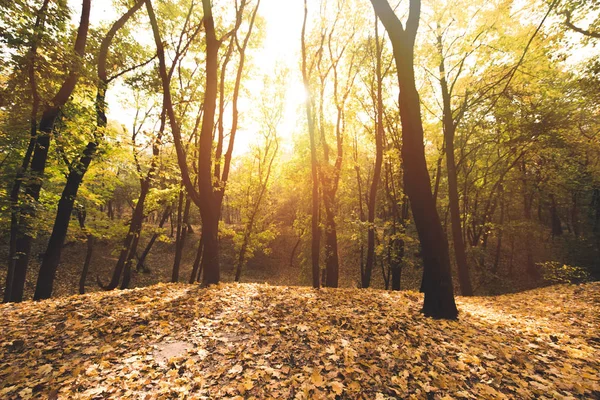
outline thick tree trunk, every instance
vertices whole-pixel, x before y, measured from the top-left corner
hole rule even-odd
[[[522,177],[523,187],[523,196],[524,218],[526,222],[532,224],[533,193],[530,193],[527,177],[526,175],[527,169],[525,160],[522,160],[521,167],[523,175]],[[524,240],[526,256],[526,272],[533,281],[537,281],[542,277],[534,262],[531,236],[525,240]]]
[[[422,312],[426,315],[436,318],[456,319],[458,314],[454,298],[448,244],[436,208],[431,189],[430,179],[425,157],[419,95],[416,88],[413,63],[414,53],[414,45],[420,13],[420,0],[410,0],[410,9],[405,30],[386,0],[371,0],[377,14],[387,29],[393,47],[401,95],[399,100],[403,142],[402,155],[404,170],[404,187],[410,202],[422,250],[424,268],[422,288],[425,296]]]
[[[202,259],[200,267],[203,273],[202,276],[202,286],[206,287],[213,284],[218,284],[220,280],[219,255],[218,234],[218,219],[217,214],[210,215],[206,214],[202,219],[202,232],[203,250]]]
[[[11,216],[10,235],[8,261],[8,267],[6,279],[6,285],[3,302],[10,301],[14,276],[16,256],[16,242],[20,232],[19,223],[20,206],[19,205],[19,196],[22,184],[30,164],[32,155],[35,147],[37,132],[37,119],[41,100],[39,95],[35,69],[37,52],[40,36],[44,30],[47,8],[50,0],[45,0],[37,13],[34,28],[35,36],[34,34],[28,54],[29,62],[28,71],[29,85],[32,93],[32,107],[30,115],[30,139],[21,165],[16,174],[10,194]]]

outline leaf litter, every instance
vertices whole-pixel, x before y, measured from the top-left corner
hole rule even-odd
[[[427,399],[559,399],[600,398],[600,282],[581,285],[563,285],[495,297],[458,297],[459,321],[432,320],[418,313],[423,296],[414,292],[390,292],[367,289],[320,289],[249,284],[223,284],[204,289],[196,285],[162,284],[133,290],[93,293],[87,295],[0,306],[3,333],[0,337],[0,399],[48,398],[53,399],[206,399],[219,398],[242,399],[379,399],[402,398]]]

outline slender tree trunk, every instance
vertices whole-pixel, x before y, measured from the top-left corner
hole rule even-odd
[[[325,231],[326,273],[325,286],[337,288],[339,279],[339,259],[338,252],[337,229],[335,219],[335,213],[331,204],[328,208],[326,205],[325,216]]]
[[[552,237],[561,236],[563,232],[561,221],[558,212],[555,196],[551,193],[550,198],[551,201],[550,206],[551,219],[552,231]]]
[[[504,197],[504,193],[501,193],[501,203],[499,224],[499,228],[496,247],[494,262],[492,269],[493,274],[497,274],[499,269],[501,250],[502,252],[502,243],[504,228],[504,220],[505,210]]]
[[[305,89],[309,94],[306,103],[306,110],[309,134],[311,153],[312,202],[311,213],[311,254],[312,276],[313,288],[320,288],[320,268],[319,264],[320,248],[319,215],[319,192],[318,187],[319,183],[318,172],[318,164],[316,151],[315,130],[315,126],[313,114],[313,103],[310,95],[309,78],[307,66],[305,38],[306,24],[308,12],[307,7],[307,1],[304,1],[304,16],[301,39],[302,61],[302,68],[303,82]]]
[[[375,224],[376,198],[378,185],[380,180],[383,157],[383,137],[384,133],[383,118],[383,94],[382,96],[383,81],[381,61],[381,51],[379,40],[377,19],[376,17],[375,30],[376,52],[377,53],[376,68],[377,89],[376,98],[377,109],[375,137],[376,149],[376,156],[373,174],[367,206],[368,206],[368,217],[367,252],[365,268],[362,285],[365,289],[370,286],[371,276],[375,259],[375,244],[376,228]]]
[[[72,167],[68,177],[59,202],[52,233],[49,239],[46,251],[40,267],[36,288],[34,296],[34,300],[46,299],[51,297],[56,271],[59,265],[63,247],[78,190],[82,182],[85,173],[93,157],[96,150],[97,143],[91,141],[86,148],[82,157],[78,165]]]
[[[464,296],[472,296],[473,292],[468,265],[465,246],[462,229],[459,200],[457,176],[454,147],[454,140],[457,126],[453,116],[451,101],[451,96],[446,79],[446,75],[442,47],[442,37],[438,35],[438,49],[441,59],[439,67],[441,89],[443,101],[443,125],[444,139],[446,151],[446,161],[448,181],[448,192],[453,243],[461,293]]]
[[[85,227],[86,212],[84,210],[78,212],[78,218],[79,224],[81,228],[86,234],[86,255],[79,283],[79,293],[84,295],[85,291],[85,285],[91,261],[93,255],[94,237],[92,233]]]
[[[136,271],[139,272],[141,271],[146,272],[148,271],[144,264],[146,259],[159,235],[159,233],[154,233],[150,239],[144,250],[138,260],[138,262],[136,267]],[[169,204],[166,208],[159,222],[158,228],[161,229],[168,218],[171,212],[172,207]]]
[[[196,256],[193,265],[192,271],[190,276],[189,283],[192,284],[195,282],[200,280],[201,269],[200,271],[199,269],[202,257],[203,248],[203,244],[202,235],[199,240],[198,244]]]
[[[182,189],[180,203],[180,209],[183,202],[183,197],[185,197],[185,203],[183,206],[183,211],[178,211],[178,228],[176,245],[176,249],[172,273],[171,282],[179,282],[179,274],[180,266],[184,248],[188,230],[187,228],[188,224],[191,201],[188,195],[184,196],[184,192]]]
[[[525,221],[531,224],[533,223],[532,218],[533,194],[529,194],[529,187],[526,175],[526,163],[523,159],[521,167],[523,175],[522,179],[523,185],[523,197],[524,217]],[[531,235],[525,240],[526,262],[526,271],[530,278],[535,281],[539,280],[541,276],[539,271],[534,262],[532,244],[532,237]]]
[[[411,0],[408,18],[405,29],[386,0],[371,0],[377,14],[386,28],[393,46],[401,95],[399,100],[403,142],[402,155],[404,170],[404,188],[409,198],[422,249],[424,269],[422,286],[425,296],[423,311],[424,315],[436,318],[456,319],[458,314],[454,298],[448,244],[436,208],[431,189],[430,179],[425,157],[419,95],[415,86],[414,65],[414,42],[417,32],[420,14],[420,0]]]
[[[578,216],[578,195],[575,191],[572,195],[571,221],[572,226],[575,237],[579,237],[580,234]]]
[[[118,286],[126,264],[128,261],[134,240],[140,233],[144,215],[143,214],[145,200],[149,190],[149,182],[143,181],[141,187],[141,191],[131,219],[129,230],[122,244],[122,248],[120,252],[119,258],[114,268],[111,280],[108,285],[105,286],[101,284],[99,285],[105,290],[113,290]]]

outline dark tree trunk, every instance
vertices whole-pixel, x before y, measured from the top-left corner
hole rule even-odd
[[[563,232],[561,221],[558,212],[555,196],[551,193],[550,198],[551,203],[550,204],[551,221],[552,233],[552,237],[561,236]]]
[[[191,202],[190,198],[186,195],[184,196],[184,190],[180,194],[180,210],[178,210],[178,224],[176,245],[176,249],[172,273],[171,282],[179,282],[179,274],[180,266],[188,230],[189,215]],[[182,207],[183,200],[185,196],[185,203]]]
[[[200,280],[201,269],[200,271],[199,269],[202,257],[203,247],[203,242],[202,235],[198,243],[197,251],[189,281],[190,284]]]
[[[50,0],[45,0],[36,15],[35,30],[36,33],[32,41],[31,47],[29,51],[29,64],[28,69],[29,83],[32,94],[32,107],[30,115],[30,137],[27,149],[20,167],[16,174],[10,194],[11,216],[10,235],[8,261],[8,267],[6,279],[6,284],[3,301],[6,302],[10,301],[12,294],[12,287],[16,265],[16,242],[20,232],[19,221],[20,212],[19,197],[22,183],[30,164],[32,155],[35,147],[37,132],[37,119],[41,100],[38,92],[35,72],[37,51],[40,36],[44,29],[47,8]]]
[[[86,255],[79,283],[79,293],[84,295],[85,291],[85,285],[91,261],[93,254],[94,241],[94,237],[85,226],[86,212],[85,210],[79,210],[77,214],[78,219],[81,229],[86,232]]]
[[[504,220],[505,210],[504,197],[504,193],[501,194],[500,214],[498,235],[497,240],[495,255],[492,271],[495,274],[497,274],[499,269],[501,250],[502,252],[502,243],[504,228]]]
[[[580,234],[578,216],[578,195],[576,191],[572,195],[571,221],[573,232],[575,236],[575,237],[579,237]]]
[[[525,221],[532,224],[533,193],[530,193],[527,176],[527,169],[525,160],[522,160],[521,167],[523,175],[522,179],[523,185],[523,197],[524,217]],[[539,280],[541,276],[540,272],[534,262],[531,236],[525,240],[526,262],[526,271],[530,278],[535,281]]]
[[[376,105],[376,126],[375,133],[376,155],[372,181],[367,204],[368,210],[367,221],[368,225],[367,242],[367,251],[365,267],[365,272],[362,278],[362,287],[367,289],[370,285],[372,272],[375,261],[375,247],[376,233],[375,218],[377,189],[379,184],[381,173],[383,157],[383,137],[384,133],[383,118],[383,94],[382,96],[383,81],[381,61],[381,51],[379,40],[377,19],[375,24],[376,58],[376,76],[377,82]]]
[[[316,151],[315,130],[311,95],[310,97],[309,79],[307,67],[305,38],[306,24],[308,12],[306,0],[304,2],[304,16],[301,39],[302,55],[302,72],[305,89],[309,94],[306,104],[306,110],[308,125],[311,153],[312,200],[311,215],[311,259],[313,288],[320,288],[320,268],[319,264],[320,248],[319,215],[319,192],[318,187],[319,183],[318,172],[318,164]]]
[[[60,260],[63,246],[78,190],[85,174],[95,154],[101,135],[107,124],[105,98],[108,81],[106,74],[106,61],[110,45],[115,34],[142,5],[144,1],[139,1],[111,27],[101,44],[98,65],[99,84],[96,98],[97,124],[94,141],[89,142],[78,163],[71,167],[58,207],[54,225],[40,269],[34,299],[43,299],[51,297],[54,279]]]
[[[50,138],[54,125],[62,107],[66,104],[77,83],[79,68],[74,65],[59,90],[50,103],[53,106],[47,106],[42,115],[39,124],[31,161],[30,170],[31,175],[25,188],[26,197],[35,203],[39,200],[39,196],[43,180],[50,143]],[[9,265],[8,279],[12,276],[12,282],[7,282],[5,301],[22,302],[25,282],[33,238],[29,222],[35,218],[35,204],[28,204],[24,209],[18,223],[18,228],[10,231],[15,234],[15,238],[11,238],[11,243],[14,243],[14,264]],[[89,24],[90,0],[84,0],[80,22],[75,43],[75,52],[80,57],[84,56]]]
[[[112,278],[108,285],[99,285],[105,290],[114,290],[118,285],[126,265],[131,258],[130,255],[133,250],[134,252],[133,245],[137,235],[139,237],[144,216],[144,203],[149,190],[149,182],[143,181],[141,187],[141,191],[135,208],[131,220],[130,226],[127,234],[122,244],[122,248],[117,262],[113,271]],[[123,285],[128,284],[124,279]]]
[[[34,296],[34,300],[46,299],[51,297],[56,272],[60,262],[62,251],[78,190],[82,182],[84,175],[88,168],[96,151],[97,142],[89,142],[79,162],[79,164],[71,168],[59,202],[52,233],[49,239],[46,251],[40,267],[36,288]]]
[[[339,261],[338,250],[337,231],[335,219],[335,214],[332,209],[326,208],[325,234],[326,270],[325,286],[330,287],[337,288],[339,279]]]
[[[404,170],[404,187],[409,199],[422,250],[424,269],[422,287],[425,297],[422,311],[427,316],[437,318],[456,319],[458,314],[454,298],[448,244],[436,208],[431,189],[430,179],[425,157],[419,97],[415,84],[413,60],[414,54],[414,45],[420,14],[420,0],[410,0],[410,10],[405,29],[386,0],[371,0],[377,14],[386,28],[393,46],[401,95],[399,100],[403,142],[402,155]]]
[[[208,286],[214,284],[218,284],[220,280],[219,255],[218,234],[218,220],[216,212],[214,215],[206,214],[202,219],[202,232],[203,250],[202,259],[200,267],[203,273],[202,276],[202,286]]]
[[[457,176],[454,147],[454,140],[457,126],[453,114],[451,102],[451,96],[446,79],[446,76],[442,43],[442,37],[438,36],[437,40],[439,54],[441,58],[439,68],[441,89],[443,101],[443,128],[446,153],[448,184],[448,192],[452,233],[453,243],[461,293],[464,296],[472,296],[473,292],[468,265],[465,246],[463,238],[459,200]]]
[[[138,260],[136,267],[137,272],[143,271],[144,272],[149,272],[148,268],[144,264],[146,259],[159,235],[159,233],[154,233],[150,239],[144,250]],[[163,227],[171,212],[172,207],[169,204],[166,208],[159,222],[159,228]]]

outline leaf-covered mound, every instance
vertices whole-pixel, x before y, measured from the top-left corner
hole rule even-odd
[[[495,297],[459,298],[460,320],[456,323],[425,318],[418,312],[422,299],[418,293],[352,289],[327,290],[248,284],[226,284],[204,289],[189,285],[159,285],[146,288],[0,306],[3,333],[0,339],[0,398],[205,398],[362,398],[373,399],[396,398],[520,398],[600,398],[600,283],[576,286],[557,286],[518,294]]]

